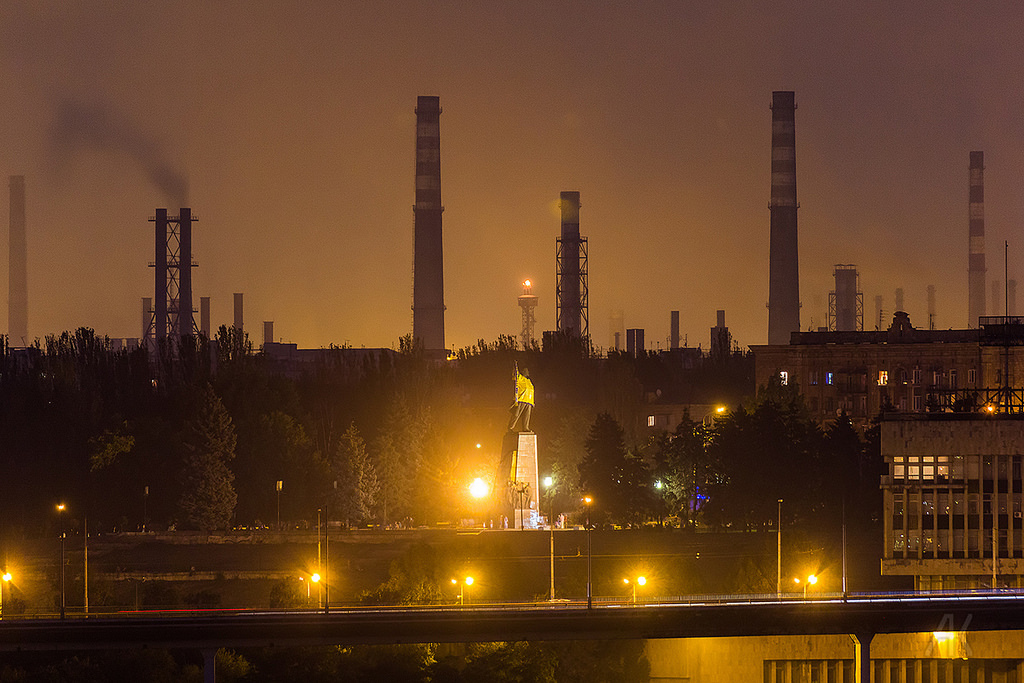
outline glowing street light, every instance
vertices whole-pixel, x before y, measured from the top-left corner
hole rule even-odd
[[[813,574],[810,574],[803,583],[803,598],[806,599],[808,587],[816,584],[818,580],[817,576]],[[800,578],[794,578],[794,583],[798,585],[802,582]]]
[[[586,508],[586,523],[588,552],[587,561],[587,608],[592,610],[592,539],[591,508],[594,499],[590,495],[586,495],[582,500]]]
[[[459,605],[463,607],[465,600],[469,598],[465,594],[465,589],[472,585],[475,579],[471,576],[467,576],[460,582],[458,579],[452,578],[451,583],[459,586]]]
[[[486,498],[490,491],[490,486],[482,479],[478,477],[469,485],[469,491],[472,497],[478,499]]]
[[[61,534],[60,535],[60,618],[65,620],[66,614],[65,589],[65,531],[64,512],[67,506],[63,503],[59,503],[56,507],[60,521]]]
[[[3,617],[3,596],[6,584],[9,584],[12,579],[12,575],[9,571],[5,571],[0,578],[0,619],[4,618]]]
[[[636,603],[636,588],[638,585],[642,587],[646,585],[647,579],[643,576],[639,576],[633,582],[628,578],[623,578],[623,583],[627,585],[631,585],[632,589],[632,604],[635,605]]]

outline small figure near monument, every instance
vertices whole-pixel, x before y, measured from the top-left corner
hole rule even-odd
[[[524,367],[520,373],[516,364],[514,371],[515,385],[515,401],[510,410],[511,415],[508,430],[520,432],[531,432],[530,423],[534,401],[534,387],[529,375],[529,369]],[[521,422],[522,429],[516,429]]]

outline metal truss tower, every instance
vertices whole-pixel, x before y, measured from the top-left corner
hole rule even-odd
[[[155,224],[155,261],[149,265],[155,269],[154,303],[145,341],[152,352],[160,342],[169,336],[186,337],[198,333],[193,314],[191,268],[196,267],[191,255],[192,223],[199,220],[191,214],[191,208],[181,208],[178,216],[168,216],[167,209],[157,209],[155,217],[149,220]]]
[[[580,339],[589,339],[588,284],[588,251],[587,238],[579,235],[580,192],[560,192],[561,218],[561,236],[556,239],[556,316],[557,330]]]

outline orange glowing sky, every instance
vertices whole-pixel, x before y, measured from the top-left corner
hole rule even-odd
[[[706,347],[717,309],[724,309],[735,339],[744,346],[766,342],[771,91],[796,91],[802,327],[824,325],[834,264],[859,266],[868,326],[873,327],[874,295],[882,294],[890,317],[895,289],[902,286],[913,323],[925,326],[925,287],[937,285],[939,328],[966,326],[968,151],[985,150],[988,279],[1002,279],[1002,244],[1009,240],[1009,276],[1019,278],[1024,212],[1024,52],[1019,48],[1024,6],[1008,1],[980,4],[935,0],[892,3],[615,1],[226,1],[87,2],[7,0],[0,5],[0,176],[25,175],[28,190],[29,332],[34,337],[86,325],[110,337],[140,336],[140,298],[152,295],[152,216],[156,207],[178,208],[148,177],[153,163],[188,176],[188,204],[200,218],[194,234],[194,297],[211,296],[214,325],[231,322],[232,292],[245,292],[246,327],[259,344],[264,320],[274,320],[276,337],[307,348],[333,344],[389,347],[410,330],[416,96],[440,95],[447,344],[456,347],[519,332],[521,282],[529,276],[539,297],[537,331],[554,328],[554,258],[560,190],[581,191],[581,233],[590,240],[590,330],[596,346],[609,346],[609,315],[622,310],[626,327],[644,327],[649,348],[665,348],[671,310],[678,310],[689,345]],[[108,135],[88,137],[61,127],[60,112],[70,110],[101,118]],[[2,240],[0,270],[7,272],[7,239]],[[0,218],[6,228],[6,176]]]

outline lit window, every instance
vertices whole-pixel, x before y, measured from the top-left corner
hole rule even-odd
[[[832,385],[833,383],[833,374],[830,370],[829,372],[826,372],[826,384],[828,385]]]
[[[879,386],[886,386],[888,382],[888,372],[885,370],[880,370],[878,373],[878,378],[877,382]]]
[[[780,383],[784,386],[788,385],[788,371],[780,371],[779,375],[780,377]]]
[[[650,427],[654,427],[655,425],[655,416],[653,415],[649,415],[647,419],[647,426]]]

